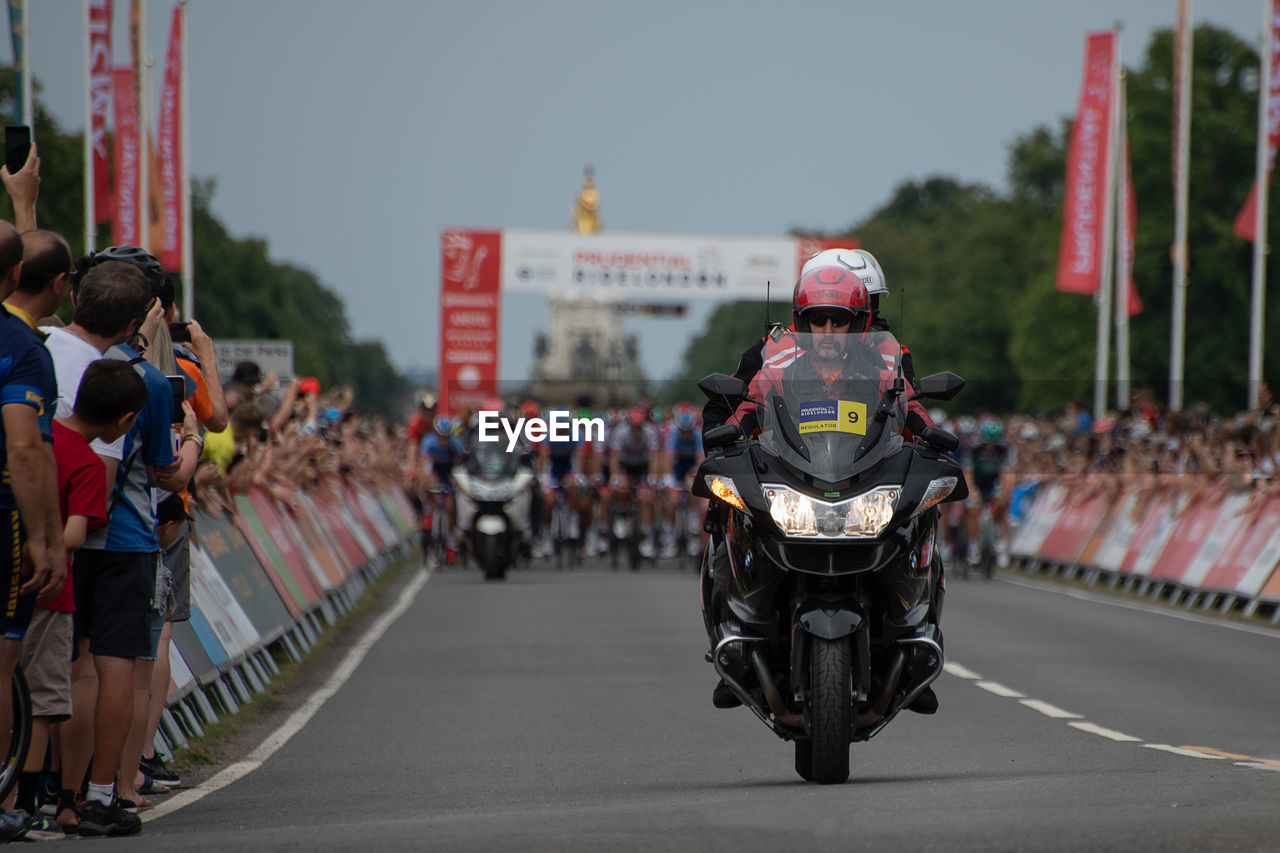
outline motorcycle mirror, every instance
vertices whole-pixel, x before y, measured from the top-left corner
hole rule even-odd
[[[958,437],[946,430],[936,426],[930,425],[922,431],[921,438],[930,445],[946,452],[953,452],[958,449],[959,445]]]
[[[741,433],[739,427],[735,424],[726,424],[707,431],[703,436],[703,443],[706,450],[713,450],[731,445],[739,439]]]
[[[719,396],[740,400],[747,395],[747,385],[739,378],[720,373],[715,373],[703,378],[698,383],[698,388],[709,397],[713,398]]]
[[[918,379],[915,383],[915,394],[909,399],[914,400],[922,398],[929,398],[941,400],[949,400],[955,397],[965,386],[965,380],[953,373],[944,371]]]

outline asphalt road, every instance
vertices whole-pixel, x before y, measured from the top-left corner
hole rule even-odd
[[[130,850],[642,850],[1280,850],[1280,631],[1248,631],[1136,609],[1123,599],[1074,595],[1016,578],[951,583],[944,617],[949,671],[936,683],[942,709],[933,718],[904,713],[872,741],[854,747],[850,783],[822,788],[801,781],[792,768],[792,751],[744,709],[714,710],[694,575],[661,568],[630,574],[601,567],[561,573],[539,564],[501,584],[484,584],[476,572],[438,572],[309,723],[253,773],[185,808],[149,821]]]

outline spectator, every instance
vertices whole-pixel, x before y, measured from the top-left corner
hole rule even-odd
[[[101,459],[92,451],[89,442],[96,440],[112,442],[129,431],[146,401],[146,386],[133,368],[121,361],[104,359],[89,364],[71,415],[53,423],[53,449],[57,466],[58,502],[68,557],[83,544],[89,532],[106,525],[106,469]],[[73,655],[73,577],[68,569],[67,582],[57,597],[38,604],[23,644],[21,663],[29,685],[34,721],[27,759],[18,783],[17,808],[35,819],[31,833],[55,838],[63,835],[57,824],[37,812],[35,804],[38,783],[50,738],[51,726],[69,719],[72,711],[71,662]],[[50,758],[52,774],[57,778],[61,758],[56,750]]]
[[[150,610],[160,560],[152,498],[152,487],[181,490],[194,471],[199,451],[187,452],[192,442],[184,441],[175,460],[169,431],[173,402],[167,379],[132,348],[119,343],[106,354],[134,365],[147,385],[147,402],[131,432],[116,443],[94,445],[107,468],[109,527],[91,534],[76,556],[75,613],[81,665],[73,671],[74,709],[72,719],[64,724],[62,771],[67,781],[81,779],[87,764],[92,768],[86,799],[78,804],[78,815],[59,804],[59,824],[67,827],[76,822],[81,835],[131,834],[141,830],[138,818],[122,806],[114,785],[132,715],[135,661],[152,650]],[[70,333],[85,327],[82,310],[90,293],[98,292],[104,304],[137,306],[139,284],[144,306],[148,296],[142,272],[125,262],[111,261],[94,266],[84,276]],[[137,323],[137,313],[130,322],[119,315],[93,332],[98,342]],[[195,417],[188,410],[184,433],[194,433]],[[156,300],[147,317],[158,325],[160,306]]]
[[[0,619],[0,733],[12,730],[11,678],[21,654],[21,643],[31,618],[37,594],[49,599],[60,591],[67,571],[61,525],[57,522],[56,479],[52,450],[52,403],[57,393],[52,362],[29,314],[19,308],[10,309],[8,300],[0,315],[0,451],[3,455],[3,476],[0,480],[0,511],[6,515],[0,548],[5,555],[6,605]],[[7,223],[0,223],[0,292],[12,296],[20,284],[24,247],[16,229]],[[26,834],[29,822],[16,812],[0,813],[0,840],[12,840]],[[24,563],[30,561],[31,579],[23,583]]]

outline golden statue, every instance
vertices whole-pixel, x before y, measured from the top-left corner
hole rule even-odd
[[[570,225],[581,234],[591,234],[598,233],[601,228],[599,209],[599,194],[594,184],[593,169],[589,166],[584,169],[583,185],[578,195],[574,206]]]

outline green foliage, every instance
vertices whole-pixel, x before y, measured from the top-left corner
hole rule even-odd
[[[1036,127],[1009,146],[1007,194],[942,176],[901,184],[882,207],[843,232],[877,255],[885,271],[891,296],[880,307],[895,333],[912,349],[918,375],[949,369],[969,380],[965,391],[945,408],[957,411],[1059,408],[1071,399],[1091,399],[1097,315],[1092,298],[1060,293],[1054,288],[1064,192],[1065,157],[1071,122],[1064,120],[1058,128]],[[1194,38],[1190,168],[1189,255],[1184,401],[1203,400],[1219,411],[1236,411],[1245,402],[1252,246],[1231,233],[1233,222],[1249,191],[1254,171],[1258,55],[1251,46],[1219,28],[1199,27]],[[1165,30],[1153,36],[1138,68],[1127,71],[1127,121],[1138,214],[1134,277],[1146,310],[1130,320],[1131,372],[1135,389],[1144,385],[1167,395],[1170,351],[1172,265],[1170,248],[1174,235],[1172,164],[1173,33]],[[734,322],[738,309],[725,307],[686,353],[686,375],[731,370],[760,327],[741,327]],[[1263,375],[1280,376],[1280,349],[1270,348]],[[1267,328],[1280,328],[1280,304],[1273,298],[1267,312]],[[1270,222],[1280,206],[1272,192]],[[1268,287],[1280,273],[1270,264]]]
[[[211,181],[193,181],[192,195],[196,290],[195,316],[214,339],[288,339],[294,342],[295,368],[300,375],[315,375],[323,385],[346,384],[355,390],[358,409],[390,413],[409,387],[391,364],[380,341],[353,341],[343,301],[311,272],[298,266],[271,261],[265,240],[235,237],[209,210],[215,184]],[[37,98],[36,140],[41,161],[41,183],[38,210],[39,225],[66,237],[78,257],[84,250],[83,135],[65,133]],[[0,119],[5,120],[13,113],[13,71],[0,68]],[[13,220],[12,205],[7,195],[0,192],[0,219]],[[100,227],[99,247],[110,243],[109,226]],[[182,285],[178,276],[180,302]]]

